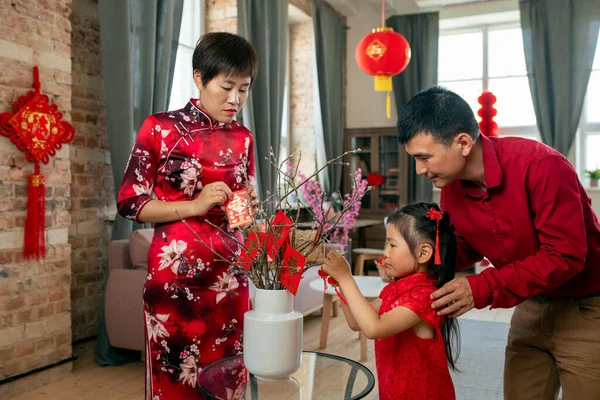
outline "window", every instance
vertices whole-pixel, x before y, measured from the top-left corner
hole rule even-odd
[[[498,112],[494,120],[499,126],[498,134],[502,136],[519,136],[539,139],[526,70],[521,31],[517,24],[509,25],[486,25],[464,29],[443,31],[440,37],[438,75],[439,84],[453,90],[467,101],[476,115],[481,106],[478,102],[478,97],[485,91],[490,91],[498,98],[494,106]]]
[[[519,136],[540,140],[536,122],[526,69],[521,30],[518,23],[497,25],[485,25],[466,28],[443,30],[440,35],[439,48],[438,80],[440,85],[447,87],[462,96],[469,104],[476,114],[480,107],[477,99],[484,90],[491,91],[497,98],[495,105],[498,113],[494,120],[499,125],[498,133],[502,136]],[[585,169],[594,169],[600,166],[600,52],[597,45],[578,134],[576,141],[574,163],[579,174]]]
[[[580,127],[581,140],[580,155],[582,169],[592,170],[600,167],[600,50],[598,46],[600,43],[600,37],[597,45],[592,68],[588,85],[587,94],[582,115],[582,121]]]
[[[179,37],[175,67],[168,110],[174,110],[183,108],[190,99],[198,96],[197,89],[193,81],[192,58],[196,44],[200,36],[201,28],[201,2],[194,0],[184,0],[180,33]]]

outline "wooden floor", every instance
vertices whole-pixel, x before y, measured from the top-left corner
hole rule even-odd
[[[74,363],[73,372],[67,377],[43,387],[12,398],[16,400],[83,400],[144,400],[144,366],[142,362],[133,363],[117,367],[101,367],[96,364],[93,358],[93,341],[73,349],[80,356]],[[326,350],[319,350],[320,324],[321,319],[318,313],[305,317],[304,322],[304,349],[324,352],[342,356],[359,362],[360,345],[357,333],[350,330],[347,325],[341,309],[339,315],[331,320],[328,339],[328,344]],[[361,362],[375,374],[374,354],[372,341],[368,341],[368,362]],[[377,383],[374,391],[364,399],[373,399],[377,392]]]
[[[144,366],[141,361],[118,367],[99,367],[95,362],[93,356],[93,342],[76,347],[73,351],[80,356],[74,363],[73,372],[67,377],[48,385],[12,398],[16,400],[83,400],[144,400]],[[341,356],[360,362],[360,345],[358,334],[349,329],[341,309],[339,315],[331,320],[329,331],[327,348],[319,351],[320,326],[321,318],[318,312],[304,318],[304,349],[324,352]],[[489,321],[504,322],[509,322],[512,315],[513,309],[503,310],[472,310],[460,318]],[[367,344],[367,361],[362,363],[376,375],[374,358],[373,341],[369,340]],[[377,396],[377,382],[374,389],[365,399],[371,400]]]

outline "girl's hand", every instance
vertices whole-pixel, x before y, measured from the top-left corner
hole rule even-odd
[[[194,216],[201,216],[206,215],[211,208],[224,205],[226,202],[232,198],[232,192],[228,185],[222,181],[218,181],[206,185],[200,192],[199,196],[192,200],[191,204]]]
[[[349,265],[347,261],[338,251],[332,250],[327,255],[322,266],[323,270],[332,277],[340,284],[343,279],[352,278]]]

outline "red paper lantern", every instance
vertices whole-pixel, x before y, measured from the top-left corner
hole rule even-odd
[[[373,32],[362,38],[356,48],[355,54],[355,58],[358,65],[365,73],[375,76],[374,87],[375,91],[387,91],[386,108],[386,113],[388,119],[391,115],[391,106],[390,93],[392,89],[392,84],[391,77],[402,72],[407,66],[410,61],[411,55],[411,50],[407,41],[401,34],[394,32],[392,28],[386,27],[373,29]]]
[[[490,92],[485,91],[478,99],[479,104],[482,106],[478,112],[478,114],[481,118],[481,122],[479,124],[481,133],[486,136],[497,136],[497,131],[498,127],[497,123],[493,121],[493,117],[497,115],[497,110],[493,106],[496,101],[496,97]]]

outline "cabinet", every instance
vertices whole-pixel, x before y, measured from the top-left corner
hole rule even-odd
[[[383,128],[361,128],[345,130],[345,150],[361,148],[362,152],[350,156],[350,165],[344,168],[344,193],[352,192],[351,177],[357,168],[361,168],[365,179],[369,173],[380,173],[384,178],[384,184],[375,187],[363,198],[360,213],[360,218],[382,218],[401,205],[406,203],[408,198],[408,189],[407,174],[409,157],[398,141],[395,127],[387,127]]]

